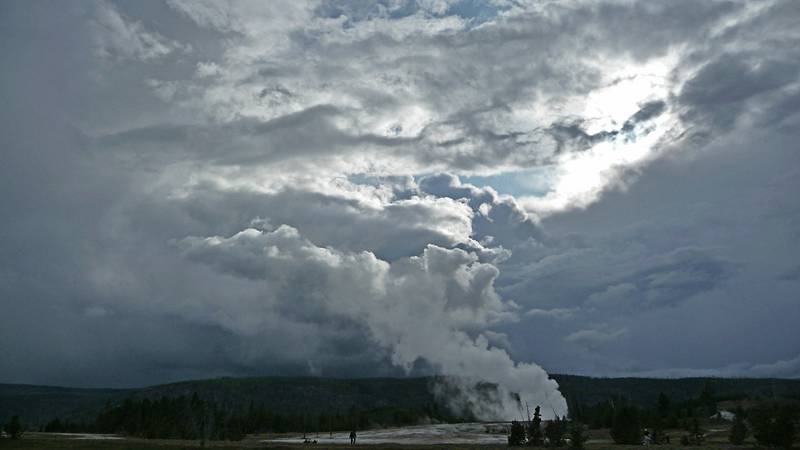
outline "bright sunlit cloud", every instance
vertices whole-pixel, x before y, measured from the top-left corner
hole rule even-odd
[[[602,133],[611,133],[581,152],[566,152],[559,156],[552,172],[548,173],[547,180],[550,184],[544,195],[523,197],[522,202],[528,210],[540,217],[569,209],[585,207],[598,199],[604,190],[625,185],[624,173],[634,171],[638,165],[658,155],[660,140],[679,123],[668,110],[652,118],[648,118],[640,123],[628,122],[634,120],[635,116],[648,102],[663,101],[671,93],[667,81],[677,60],[674,54],[641,65],[629,64],[608,75],[610,83],[589,93],[584,102],[583,111],[578,118],[584,132],[592,137]]]

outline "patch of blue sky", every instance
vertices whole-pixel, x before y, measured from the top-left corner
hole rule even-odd
[[[499,194],[515,196],[529,196],[540,197],[550,193],[554,182],[554,173],[552,167],[537,167],[528,169],[508,172],[486,176],[458,176],[462,183],[474,185],[480,187],[493,187]],[[389,181],[392,177],[383,177],[359,173],[347,175],[347,180],[354,184],[378,186]],[[414,179],[418,181],[427,176],[433,175],[436,173],[422,173],[414,175]]]
[[[347,19],[342,25],[346,28],[351,27],[354,23],[374,18],[387,16],[391,19],[400,19],[414,15],[421,9],[419,2],[414,0],[400,2],[385,0],[374,2],[356,1],[324,2],[316,10],[316,14],[321,17],[336,18],[346,15]],[[457,16],[468,21],[471,28],[491,20],[495,17],[501,9],[485,0],[461,0],[450,5],[440,14],[434,14],[441,17]]]
[[[518,171],[508,172],[487,176],[465,176],[461,177],[461,182],[472,184],[480,187],[484,187],[488,186],[494,188],[498,193],[515,196],[543,196],[550,192],[553,182],[553,173],[552,168],[546,167],[537,167]]]
[[[455,15],[461,18],[469,21],[471,26],[476,26],[494,19],[501,10],[496,6],[485,0],[463,0],[451,5],[447,10],[446,15]]]

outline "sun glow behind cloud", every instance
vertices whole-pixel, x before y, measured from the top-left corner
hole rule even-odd
[[[652,60],[644,64],[637,64],[625,61],[620,68],[610,73],[608,77],[610,84],[590,92],[586,98],[583,114],[585,129],[587,133],[592,134],[616,128],[620,126],[640,109],[641,105],[649,101],[664,99],[669,93],[669,76],[678,59],[674,53],[661,58]]]
[[[662,117],[653,121],[651,131],[645,132],[629,140],[624,137],[618,137],[612,140],[599,143],[582,153],[564,155],[560,160],[558,168],[554,170],[554,183],[550,191],[542,197],[523,197],[521,200],[525,207],[540,216],[550,215],[556,212],[578,207],[585,207],[597,200],[603,191],[611,187],[624,186],[625,180],[619,176],[624,172],[637,169],[638,165],[655,156],[658,152],[657,148],[659,141],[668,131],[672,120],[668,117]]]
[[[677,60],[674,54],[641,65],[629,64],[609,74],[610,83],[603,87],[591,91],[584,101],[582,116],[578,119],[583,131],[589,136],[607,135],[580,152],[565,152],[558,156],[552,170],[547,176],[550,187],[543,196],[522,196],[521,201],[529,211],[540,217],[569,209],[585,207],[597,200],[604,190],[615,187],[625,187],[626,178],[622,176],[636,170],[639,165],[659,155],[660,140],[679,126],[677,118],[668,110],[654,117],[637,122],[634,117],[647,103],[666,99],[670,93],[668,79]],[[531,185],[541,186],[541,182],[531,181]]]

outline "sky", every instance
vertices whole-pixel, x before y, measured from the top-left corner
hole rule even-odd
[[[221,376],[297,375],[355,377],[443,374],[490,381],[562,407],[563,402],[547,372],[608,376],[800,377],[800,27],[800,3],[793,1],[575,1],[474,0],[300,1],[11,1],[0,2],[0,354],[0,382],[119,387]]]

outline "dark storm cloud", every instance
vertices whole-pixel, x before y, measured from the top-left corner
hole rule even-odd
[[[543,222],[549,245],[515,249],[514,255],[498,267],[513,283],[498,282],[501,294],[534,311],[567,308],[570,315],[549,322],[544,314],[531,314],[529,321],[536,321],[539,360],[560,370],[610,374],[683,375],[761,376],[775,361],[795,359],[794,343],[799,336],[791,318],[798,313],[796,269],[797,234],[792,229],[800,217],[796,202],[788,198],[798,187],[797,169],[798,157],[793,145],[797,132],[747,131],[704,148],[702,154],[686,158],[672,158],[655,164],[644,173],[633,191],[611,194],[587,210],[555,216]],[[584,341],[595,335],[610,336],[622,329],[626,331],[598,346]],[[573,344],[586,344],[573,349],[565,348],[556,340],[584,330],[591,330],[571,338]],[[523,331],[514,324],[507,331],[516,350],[524,353],[515,337]],[[776,375],[797,376],[796,370],[776,370]],[[592,344],[596,358],[580,353]],[[640,366],[645,359],[653,362],[647,371]],[[576,359],[584,361],[583,368],[568,361]],[[552,346],[559,351],[541,351]]]
[[[778,277],[779,280],[790,281],[796,281],[800,280],[800,265],[794,268],[781,273]]]
[[[694,73],[683,86],[677,98],[678,104],[685,110],[682,114],[689,127],[701,134],[717,129],[730,130],[743,115],[749,115],[766,127],[775,126],[798,111],[791,99],[796,92],[800,74],[798,62],[797,38],[793,23],[800,11],[795,1],[776,1],[757,5],[758,12],[716,34],[703,46],[699,46],[687,59],[688,67],[695,67]]]
[[[665,255],[659,255],[652,261],[644,262],[644,267],[617,280],[600,292],[592,293],[587,300],[590,305],[600,308],[612,307],[629,308],[654,308],[674,305],[714,288],[731,276],[735,263],[715,258],[705,253],[702,249],[690,248],[680,248]]]
[[[269,164],[289,159],[308,157],[321,154],[349,152],[363,145],[370,145],[390,147],[408,143],[409,139],[384,137],[370,134],[353,135],[334,126],[332,120],[341,115],[342,111],[331,105],[319,105],[265,122],[245,120],[213,126],[179,125],[158,125],[125,131],[101,137],[97,140],[96,147],[101,153],[120,149],[114,154],[124,159],[132,154],[137,157],[151,159],[160,164],[188,158],[226,165]]]
[[[659,254],[652,249],[643,253],[632,235],[626,235],[627,245],[614,241],[602,243],[606,248],[593,247],[600,243],[592,243],[592,247],[543,247],[536,251],[543,253],[535,263],[516,268],[517,258],[534,259],[537,255],[523,255],[526,249],[520,248],[510,262],[509,277],[502,287],[508,295],[520,301],[528,296],[524,292],[537,292],[538,306],[551,308],[583,306],[588,309],[596,308],[614,314],[635,314],[640,310],[674,306],[716,287],[735,273],[736,263],[711,255],[704,249],[685,247]]]
[[[691,123],[706,120],[716,127],[729,128],[743,112],[747,111],[747,102],[760,95],[764,95],[798,81],[800,74],[800,64],[783,58],[766,60],[760,55],[750,55],[746,53],[725,54],[703,66],[696,75],[685,84],[679,96],[680,103],[688,108],[686,120]]]

